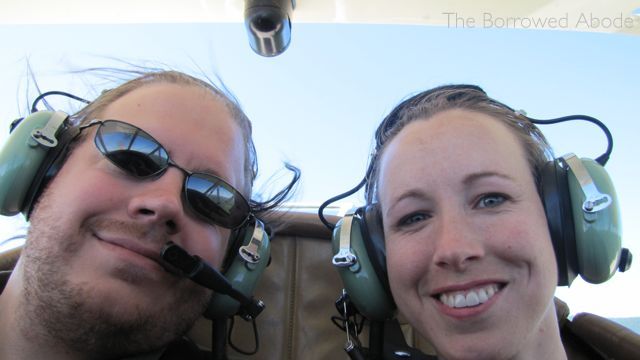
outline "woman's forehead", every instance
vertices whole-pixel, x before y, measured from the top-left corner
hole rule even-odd
[[[511,145],[518,144],[518,138],[508,126],[501,120],[483,113],[459,109],[454,109],[437,113],[427,118],[419,118],[406,125],[398,134],[389,141],[386,148],[383,152],[383,156],[390,152],[394,152],[394,148],[408,147],[412,150],[420,148],[431,149],[443,151],[455,151],[459,148],[468,148],[472,144],[476,146],[498,144]]]
[[[456,110],[437,114],[425,120],[417,120],[407,125],[389,142],[382,155],[380,166],[380,191],[389,180],[411,182],[410,173],[417,172],[439,176],[459,174],[472,171],[499,170],[507,173],[524,171],[528,174],[528,166],[524,152],[516,137],[508,127],[493,117],[478,113]],[[397,176],[403,173],[407,176]]]

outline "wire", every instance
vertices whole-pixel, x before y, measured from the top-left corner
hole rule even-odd
[[[72,94],[67,92],[61,91],[49,91],[41,94],[37,97],[33,101],[31,109],[31,113],[38,112],[37,106],[38,102],[43,101],[48,108],[49,107],[45,99],[47,96],[54,95],[59,95],[63,96],[82,102],[86,104],[90,104],[90,101]]]
[[[347,329],[345,325],[345,321],[349,321],[350,324],[352,324],[356,335],[360,335],[364,327],[364,323],[366,319],[365,317],[359,314],[354,314],[354,320],[352,321],[348,319],[341,316],[335,315],[331,316],[331,320],[334,325],[346,333]],[[360,318],[358,321],[358,317]]]
[[[32,103],[31,110],[30,108],[30,113],[38,112],[37,106],[40,101],[44,102],[47,109],[51,110],[51,106],[47,102],[45,98],[51,95],[59,95],[63,96],[82,102],[86,104],[90,104],[90,101],[67,92],[61,91],[49,91],[43,93],[36,97]],[[10,134],[24,119],[24,116],[11,122],[9,129]]]
[[[339,200],[347,197],[353,194],[359,190],[363,187],[367,185],[367,181],[370,177],[373,171],[375,164],[375,154],[373,154],[371,158],[370,163],[368,167],[364,177],[360,182],[360,183],[350,190],[335,196],[327,200],[321,204],[318,210],[318,215],[322,223],[331,231],[335,230],[335,224],[331,224],[324,216],[324,209],[330,204]]]
[[[233,343],[231,335],[233,330],[234,324],[234,317],[232,316],[230,320],[230,328],[228,334],[228,342],[231,348],[237,352],[244,355],[252,355],[256,354],[259,350],[259,338],[255,317],[252,321],[252,326],[254,335],[255,343],[255,348],[250,351],[246,351],[239,348]]]
[[[318,215],[323,224],[330,230],[333,231],[335,228],[335,224],[331,224],[324,216],[324,209],[332,203],[349,196],[356,192],[360,189],[366,184],[367,176],[365,176],[358,185],[352,189],[346,192],[333,197],[327,200],[322,204],[320,206],[318,210]]]
[[[575,120],[583,120],[592,123],[596,125],[604,132],[607,139],[607,148],[605,152],[594,160],[604,167],[609,158],[613,148],[613,139],[611,133],[604,123],[597,119],[593,117],[585,115],[569,115],[571,116],[566,116],[547,120],[535,119],[527,117],[532,123],[544,125],[557,123]]]

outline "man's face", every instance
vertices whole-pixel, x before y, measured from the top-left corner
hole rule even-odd
[[[130,176],[107,160],[94,145],[93,139],[97,126],[85,130],[83,139],[76,147],[35,208],[24,256],[25,281],[36,312],[35,318],[48,323],[50,331],[62,337],[74,338],[79,345],[83,335],[88,343],[100,336],[109,338],[104,345],[93,345],[96,351],[121,350],[118,339],[138,350],[160,346],[183,333],[203,311],[211,293],[186,279],[174,276],[164,270],[156,261],[164,244],[173,241],[218,268],[221,264],[231,231],[205,222],[189,210],[182,200],[182,190],[185,174],[171,166],[161,177],[142,180]],[[172,84],[151,84],[133,91],[108,106],[99,116],[101,120],[112,119],[124,121],[143,129],[161,143],[175,162],[187,170],[209,173],[219,176],[237,189],[244,187],[243,171],[244,151],[242,135],[225,106],[205,89]]]

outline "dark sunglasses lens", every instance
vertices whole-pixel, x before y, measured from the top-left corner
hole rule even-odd
[[[131,175],[138,177],[146,177],[155,175],[160,173],[167,168],[169,158],[166,151],[153,137],[142,130],[132,125],[117,121],[105,121],[98,129],[95,138],[95,143],[97,147],[102,153],[106,157],[116,165]]]
[[[249,205],[242,195],[230,185],[220,179],[210,175],[196,173],[188,176],[185,186],[185,195],[188,203],[195,212],[214,223],[224,227],[232,229],[242,225],[249,215]]]

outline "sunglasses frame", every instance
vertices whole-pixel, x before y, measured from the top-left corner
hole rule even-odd
[[[164,146],[150,134],[144,130],[134,125],[121,120],[111,119],[99,120],[101,119],[93,119],[87,123],[79,126],[79,130],[78,135],[88,128],[98,125],[94,137],[94,144],[99,152],[108,160],[128,175],[138,179],[142,179],[159,178],[166,172],[169,167],[174,167],[181,171],[185,176],[182,186],[182,196],[185,204],[193,213],[206,222],[220,226],[229,229],[234,230],[243,226],[251,219],[252,214],[249,202],[246,199],[237,189],[218,176],[212,174],[189,171],[176,163],[170,157],[168,152]],[[148,139],[154,142],[166,155],[166,164],[159,165],[160,170],[148,175],[143,176],[133,173],[113,160],[109,153],[105,153],[107,147],[103,144],[99,144],[100,131],[105,125],[111,123],[116,123],[130,128],[135,129],[136,133],[141,133]],[[204,215],[199,211],[196,208],[189,199],[187,185],[189,180],[199,175],[197,178],[209,181],[213,184],[222,184],[224,189],[233,194],[234,202],[240,201],[242,208],[247,208],[246,213],[241,220],[231,223],[225,223]],[[195,190],[207,199],[208,197],[205,192]],[[235,218],[231,214],[229,218]],[[213,178],[215,182],[208,179]]]

